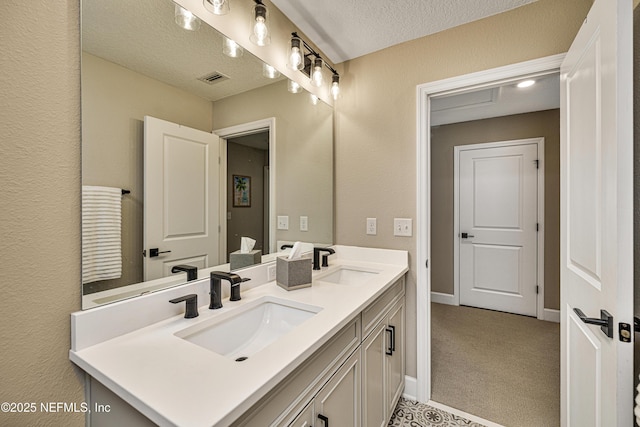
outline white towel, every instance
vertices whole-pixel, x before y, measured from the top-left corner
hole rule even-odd
[[[94,186],[82,186],[82,284],[102,280],[113,279],[121,277],[122,271],[121,239],[121,210],[122,190],[118,188]]]

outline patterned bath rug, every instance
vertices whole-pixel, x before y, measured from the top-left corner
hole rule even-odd
[[[401,398],[388,425],[396,427],[458,427],[462,426],[469,427],[485,427],[484,425],[470,421],[464,418],[433,407],[428,405]]]

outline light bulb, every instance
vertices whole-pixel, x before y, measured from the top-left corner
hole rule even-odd
[[[535,84],[536,83],[535,80],[526,80],[517,84],[517,87],[520,88],[526,88],[531,86]]]
[[[216,15],[224,15],[228,13],[230,9],[229,6],[229,0],[207,0],[207,4],[208,3],[213,7],[211,8],[206,8]]]
[[[251,42],[259,46],[265,46],[270,43],[270,39],[269,30],[267,24],[267,9],[263,4],[259,3],[254,7],[254,14],[253,31],[250,37]]]
[[[263,76],[268,77],[266,78],[274,79],[280,76],[281,75],[279,71],[269,64],[263,63]]]
[[[337,99],[340,93],[339,80],[339,75],[335,73],[332,77],[332,83],[331,87],[330,92],[334,100],[338,100]]]
[[[244,49],[238,44],[234,41],[226,37],[223,37],[223,53],[228,56],[232,58],[237,58],[243,56]]]
[[[312,105],[317,105],[319,101],[319,99],[316,95],[312,94],[311,93],[310,97]]]
[[[314,64],[311,76],[311,84],[314,86],[319,87],[323,84],[322,65],[323,63],[321,58],[317,58],[314,60]]]
[[[189,11],[185,9],[178,5],[175,5],[175,20],[176,24],[185,29],[191,31],[196,31],[200,28],[201,22],[195,15]]]
[[[302,70],[304,62],[304,57],[303,53],[301,49],[301,40],[296,37],[292,37],[290,44],[289,58],[288,67],[293,70]]]
[[[292,80],[289,80],[288,83],[288,92],[296,94],[302,92],[302,87],[296,82]]]

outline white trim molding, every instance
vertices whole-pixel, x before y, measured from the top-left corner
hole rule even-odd
[[[430,242],[431,214],[430,210],[431,184],[430,152],[431,148],[430,129],[430,109],[431,97],[456,93],[464,90],[475,89],[513,81],[527,77],[546,75],[559,72],[565,53],[551,56],[424,84],[418,85],[416,89],[416,160],[417,174],[416,197],[416,253],[417,275],[416,292],[417,340],[416,344],[417,360],[416,390],[415,395],[417,400],[424,403],[430,400],[431,392],[431,359],[430,354],[431,334],[430,311],[431,294],[430,271],[426,264],[430,257]]]
[[[546,307],[543,311],[543,316],[542,320],[558,323],[560,323],[560,310],[554,309],[548,309]]]
[[[458,306],[459,304],[459,299],[455,295],[451,294],[436,292],[431,290],[431,302],[436,303]]]

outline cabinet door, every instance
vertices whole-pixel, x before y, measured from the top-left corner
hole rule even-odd
[[[317,427],[340,427],[349,426],[360,427],[361,399],[360,362],[360,349],[357,349],[345,362],[329,381],[323,387],[314,400],[314,410],[316,417],[314,425]]]
[[[387,362],[385,353],[387,348],[385,336],[387,335],[385,322],[381,322],[372,332],[362,344],[362,398],[363,402],[362,413],[362,425],[369,427],[383,427],[387,425],[387,416],[386,409],[388,405],[387,402],[385,366]]]
[[[314,421],[313,402],[310,402],[305,408],[296,418],[288,427],[312,427]]]
[[[403,390],[405,377],[405,320],[404,299],[401,299],[390,311],[387,318],[387,326],[392,332],[390,333],[392,354],[386,356],[387,370],[387,408],[388,414],[392,413]]]

